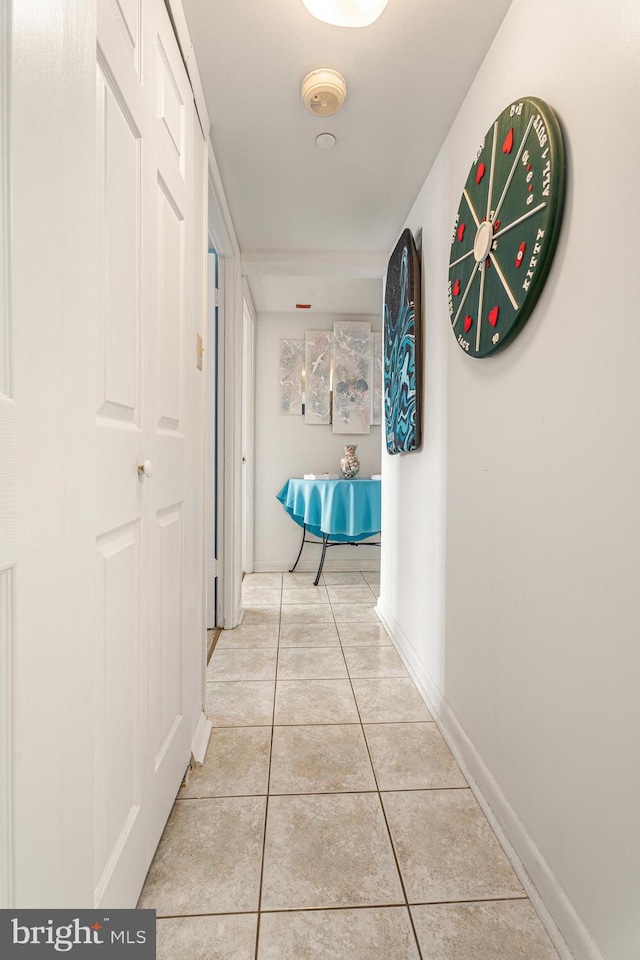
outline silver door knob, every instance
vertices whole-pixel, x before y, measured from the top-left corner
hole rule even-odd
[[[153,470],[154,470],[152,462],[149,460],[145,460],[143,464],[138,465],[138,475],[142,478],[143,476],[149,478],[153,475]]]

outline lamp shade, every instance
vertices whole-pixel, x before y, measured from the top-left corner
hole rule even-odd
[[[387,4],[388,0],[303,0],[306,7],[313,16],[320,20],[333,25],[349,27],[363,27],[371,24],[380,16]]]

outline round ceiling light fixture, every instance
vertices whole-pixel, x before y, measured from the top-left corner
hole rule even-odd
[[[322,133],[316,137],[316,143],[319,148],[324,149],[330,149],[334,147],[336,143],[336,137],[330,133]]]
[[[303,0],[305,6],[314,17],[322,21],[333,25],[347,27],[365,27],[376,21],[387,5],[388,0]]]
[[[347,94],[346,82],[343,76],[336,71],[329,68],[322,68],[311,71],[302,82],[301,93],[303,104],[308,111],[318,117],[328,117],[339,111],[345,103]]]

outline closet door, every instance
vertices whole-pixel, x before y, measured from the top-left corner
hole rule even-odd
[[[163,3],[158,0],[127,0],[117,4],[98,0],[98,41],[97,45],[98,297],[96,393],[97,487],[98,525],[96,533],[95,904],[133,906],[189,759],[201,641],[197,611],[187,611],[185,574],[199,514],[187,480],[197,470],[202,441],[188,448],[185,439],[201,430],[197,406],[189,399],[195,363],[186,343],[195,319],[186,288],[198,249],[192,241],[196,203],[204,203],[192,155],[204,149],[186,76]]]

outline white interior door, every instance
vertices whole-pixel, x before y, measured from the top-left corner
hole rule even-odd
[[[104,761],[95,767],[95,903],[113,906],[133,904],[188,762],[200,689],[199,664],[204,649],[202,611],[202,375],[196,370],[195,333],[202,321],[202,274],[193,263],[204,258],[202,228],[204,143],[196,119],[191,92],[164,6],[159,0],[116,4],[98,0],[97,127],[98,163],[98,344],[96,414],[98,523],[96,544],[97,664],[95,748]]]
[[[9,93],[8,72],[10,53],[8,45],[10,6],[4,4],[0,10],[0,500],[0,909],[9,907],[12,900],[12,876],[11,701],[11,660],[13,633],[13,584],[18,557],[17,542],[17,492],[16,475],[17,407],[12,395],[10,272],[9,145]]]
[[[218,255],[215,249],[210,246],[207,261],[207,428],[206,451],[206,567],[207,573],[206,594],[207,628],[212,629],[216,627],[219,621],[218,612],[218,539],[217,532],[218,510],[218,453],[219,447],[218,424],[218,319],[219,315],[218,298]]]

